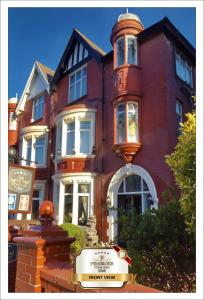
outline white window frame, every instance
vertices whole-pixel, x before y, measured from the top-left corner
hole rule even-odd
[[[40,94],[42,95],[39,95],[33,99],[32,112],[32,117],[31,121],[33,122],[38,120],[42,118],[43,117],[44,107],[45,102],[45,98],[44,94]],[[36,118],[35,117],[35,109],[36,103],[37,101],[37,106],[39,106],[38,101],[42,98],[43,98],[42,111],[42,115]]]
[[[88,71],[87,64],[84,65],[79,68],[75,70],[71,73],[69,75],[69,85],[68,102],[71,103],[84,96],[87,95],[87,86],[88,88],[87,81],[87,76],[88,78],[87,73]],[[86,68],[86,76],[80,78],[80,96],[76,98],[76,85],[78,81],[76,81],[76,73],[81,70],[83,69]],[[71,99],[70,95],[71,85],[71,78],[74,74],[75,75],[75,79],[74,86],[75,86],[74,93],[74,99]],[[83,80],[81,79],[85,79],[86,77],[86,93],[82,95],[82,82]]]
[[[29,127],[23,128],[21,131],[20,141],[21,155],[25,160],[21,160],[21,165],[26,166],[27,164],[26,160],[27,156],[27,143],[30,139],[31,141],[31,160],[32,162],[28,165],[33,166],[39,168],[46,168],[47,166],[47,161],[48,141],[48,137],[47,126],[31,126]],[[43,162],[44,163],[40,164],[35,163],[36,151],[36,146],[35,146],[37,138],[45,138],[43,161]]]
[[[58,201],[55,201],[55,206],[57,214],[56,217],[58,224],[63,224],[64,220],[64,214],[65,190],[65,185],[68,184],[73,184],[73,195],[72,218],[72,224],[78,225],[78,212],[79,196],[87,195],[88,194],[89,195],[88,210],[88,217],[89,217],[93,214],[94,202],[94,178],[95,174],[93,173],[87,173],[83,172],[85,173],[67,173],[58,175],[58,174],[53,176],[54,184],[54,189],[53,193],[54,197],[58,199]],[[78,193],[78,185],[81,184],[89,184],[89,193]],[[59,186],[59,196],[56,195],[57,187],[58,184]]]
[[[130,38],[134,39],[135,49],[135,63],[130,64],[131,65],[137,65],[138,63],[138,48],[137,37],[133,35],[126,35],[126,39],[125,43],[126,47],[126,63],[129,64],[129,63],[128,62],[128,38]]]
[[[60,146],[60,142],[58,138],[56,138],[58,142],[56,145],[55,151],[56,155],[55,157],[55,161],[57,161],[64,157],[95,157],[95,154],[92,154],[93,148],[95,144],[95,123],[96,115],[95,117],[96,109],[75,109],[77,110],[73,110],[65,112],[64,112],[57,116],[56,121],[57,131],[58,137],[59,135],[59,129],[57,129],[62,127],[61,142],[61,153],[57,154],[58,150],[60,149],[59,144]],[[89,137],[90,137],[89,153],[85,154],[86,153],[80,153],[80,122],[83,121],[89,121],[91,122],[90,133]],[[75,136],[74,153],[72,154],[67,154],[66,149],[67,151],[67,124],[73,122],[75,122],[75,133],[74,131]]]

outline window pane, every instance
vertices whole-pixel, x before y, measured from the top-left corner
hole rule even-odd
[[[121,143],[125,141],[125,104],[120,104],[119,106],[118,104],[117,111],[117,143]]]
[[[143,179],[143,191],[149,191],[149,189],[145,181]]]
[[[87,154],[89,154],[90,150],[90,132],[88,131],[80,131],[80,153]]]
[[[72,194],[73,192],[73,184],[68,184],[66,185],[65,186],[65,193],[67,193]]]
[[[87,75],[87,67],[85,67],[81,70],[82,72],[82,77],[86,77]]]
[[[37,147],[36,146],[35,160],[37,164],[43,164],[44,158],[43,160],[44,156],[43,158],[44,154],[44,148],[41,146]]]
[[[81,95],[81,83],[79,80],[76,84],[76,99],[80,97]]]
[[[30,141],[27,141],[27,147],[26,160],[28,160],[26,163],[26,165],[30,165],[31,158],[31,154],[32,140],[28,140]]]
[[[73,152],[74,148],[74,141],[75,139],[74,132],[67,132],[67,154],[71,155],[71,154],[75,153]]]
[[[128,141],[131,142],[136,142],[137,140],[137,106],[135,104],[129,103],[128,106]]]
[[[70,131],[75,130],[75,123],[73,122],[69,123],[67,125],[67,130]]]
[[[119,193],[123,193],[124,191],[124,181],[123,181],[120,186],[118,192]]]
[[[76,81],[82,80],[81,79],[81,70],[80,70],[76,72]]]
[[[125,179],[126,185],[126,192],[132,192],[141,191],[141,177],[137,175],[132,175],[130,176]]]
[[[117,66],[123,65],[124,63],[124,38],[119,38],[121,39],[118,39],[116,43],[117,59]]]
[[[39,217],[39,211],[38,213],[39,205],[39,200],[33,200],[32,203],[32,210],[31,219],[33,220],[37,220]]]
[[[86,225],[88,217],[88,196],[79,196],[78,211],[78,225]]]
[[[64,206],[64,222],[67,222],[72,223],[72,212],[73,200],[73,196],[71,195],[65,195]]]
[[[128,37],[127,40],[127,45],[128,43],[127,48],[128,46],[127,53],[127,60],[128,64],[136,64],[136,38],[134,37]]]
[[[40,194],[40,191],[38,190],[33,190],[33,198],[39,198]]]
[[[40,138],[36,139],[36,145],[44,145],[45,143],[45,138]]]
[[[70,86],[74,85],[75,81],[75,74],[74,74],[70,76]]]
[[[91,121],[81,121],[80,124],[80,129],[90,129],[91,127]]]
[[[148,208],[148,194],[143,194],[143,212],[145,212]]]
[[[74,100],[75,98],[75,85],[74,85],[70,87],[70,100]]]
[[[83,79],[82,80],[82,96],[87,94],[87,79],[85,78]]]
[[[78,193],[89,193],[89,184],[79,184],[78,187]]]

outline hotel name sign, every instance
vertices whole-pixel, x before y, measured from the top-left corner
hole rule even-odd
[[[35,169],[30,167],[19,166],[17,165],[9,164],[9,176],[8,185],[9,189],[8,190],[8,210],[10,214],[17,213],[30,213],[31,209],[32,196],[33,188],[34,177],[35,173]]]

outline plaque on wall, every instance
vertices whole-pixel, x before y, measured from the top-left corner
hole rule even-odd
[[[9,213],[21,213],[25,214],[31,212],[31,206],[33,187],[34,177],[35,173],[35,169],[31,167],[27,167],[15,165],[13,164],[9,164],[8,189],[8,209]]]

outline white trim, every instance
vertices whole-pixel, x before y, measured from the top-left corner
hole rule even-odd
[[[59,205],[54,209],[59,212],[56,216],[56,221],[57,219],[59,225],[63,223],[64,211],[64,206],[65,186],[66,184],[71,183],[73,184],[73,198],[72,219],[72,223],[76,225],[78,224],[78,202],[79,196],[83,194],[82,193],[78,193],[78,184],[83,183],[89,183],[90,185],[89,196],[88,211],[88,215],[89,217],[92,213],[93,215],[94,201],[94,177],[97,175],[94,173],[66,173],[62,174],[56,174],[52,176],[52,178],[54,182],[54,187],[55,187],[53,192],[55,205]],[[59,200],[58,204],[55,198],[57,197],[56,192],[56,185],[59,184]]]
[[[154,204],[151,208],[158,208],[158,201],[156,189],[152,178],[148,172],[143,168],[137,165],[126,164],[126,165],[118,170],[113,176],[110,182],[107,195],[107,201],[110,201],[110,206],[116,208],[117,208],[117,200],[118,190],[122,181],[123,181],[125,177],[135,174],[138,175],[144,179],[148,186],[151,195],[154,202]],[[117,235],[117,223],[116,225],[117,217],[117,210],[112,209],[114,210],[109,210],[109,214],[107,217],[108,227],[107,234],[109,238],[109,241],[113,241]]]
[[[37,71],[43,83],[44,88],[40,92],[39,94],[45,90],[47,90],[49,93],[49,84],[43,73],[37,63],[38,62],[35,62],[32,68],[31,72],[29,76],[22,94],[17,106],[16,110],[16,114],[19,115],[23,110],[24,112],[24,107],[26,102],[29,98],[29,96],[27,94],[28,91],[32,82],[32,80],[35,75],[35,71]]]

